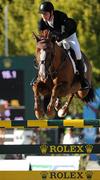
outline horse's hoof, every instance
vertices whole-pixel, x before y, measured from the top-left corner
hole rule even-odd
[[[56,111],[54,109],[51,111],[47,111],[47,113],[46,114],[49,119],[51,119],[55,118],[56,114]]]
[[[58,117],[62,118],[66,116],[67,114],[66,112],[65,114],[61,108],[58,112]]]
[[[47,112],[50,113],[51,113],[53,109],[51,105],[48,105],[47,108]]]
[[[43,119],[44,115],[43,113],[36,110],[35,111],[35,115],[37,119]]]
[[[55,103],[55,110],[58,111],[59,111],[60,108],[61,110],[61,100],[57,98],[56,102]]]
[[[61,108],[58,112],[58,117],[62,118],[66,116],[68,113],[69,112],[67,108],[66,110],[66,107]]]

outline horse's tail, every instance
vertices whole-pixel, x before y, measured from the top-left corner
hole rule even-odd
[[[94,98],[95,98],[94,89],[93,87],[90,87],[89,91],[86,97],[83,98],[83,101],[87,103],[89,102],[93,102]]]

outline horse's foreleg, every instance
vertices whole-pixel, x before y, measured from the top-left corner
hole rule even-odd
[[[65,96],[67,87],[67,83],[66,82],[64,83],[59,83],[61,84],[56,83],[56,84],[53,88],[52,90],[51,97],[50,101],[48,105],[48,109],[47,107],[48,111],[49,111],[53,108],[55,107],[55,102],[57,98],[57,97],[64,96]]]
[[[40,101],[39,92],[38,91],[37,84],[34,84],[32,87],[34,94],[34,110],[36,118],[39,119],[43,117],[43,114],[44,116],[42,109],[41,111]]]
[[[53,108],[54,110],[54,106],[57,96],[57,91],[56,93],[57,87],[58,86],[54,86],[52,90],[52,92],[49,104],[48,105],[47,110],[50,112]]]
[[[74,95],[75,94],[70,94],[68,98],[67,103],[66,101],[64,105],[60,110],[59,108],[58,115],[60,117],[64,117],[68,114],[69,110],[69,107]]]
[[[55,107],[55,102],[58,94],[57,91],[58,93],[57,86],[54,86],[52,90],[50,101],[47,107],[47,116],[50,118],[54,118],[56,114]]]
[[[55,85],[52,90],[51,98],[47,108],[47,111],[50,112],[54,110],[55,106],[55,104],[56,98],[62,96],[67,96],[65,95],[70,94],[68,100],[60,110],[58,111],[61,116],[62,117],[63,117],[67,114],[69,106],[74,95],[69,93],[69,89],[67,83],[66,82],[64,83],[62,85],[62,83],[58,85]]]

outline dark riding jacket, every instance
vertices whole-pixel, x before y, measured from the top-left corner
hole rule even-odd
[[[39,20],[39,25],[38,27],[39,31],[42,31],[47,29],[51,31],[52,32],[58,32],[59,34],[59,41],[63,40],[64,39],[65,39],[71,35],[76,32],[77,26],[76,21],[75,23],[74,19],[70,18],[64,13],[60,11],[56,10],[54,12],[54,23],[52,28],[48,23],[48,22],[45,21],[41,18],[40,22]]]

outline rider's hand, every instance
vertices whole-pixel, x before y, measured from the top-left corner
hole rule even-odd
[[[59,43],[62,39],[61,38],[61,34],[57,32],[53,32],[52,35],[52,40],[54,41],[58,41]]]
[[[56,39],[57,42],[60,42],[62,40],[61,36],[57,36]]]

